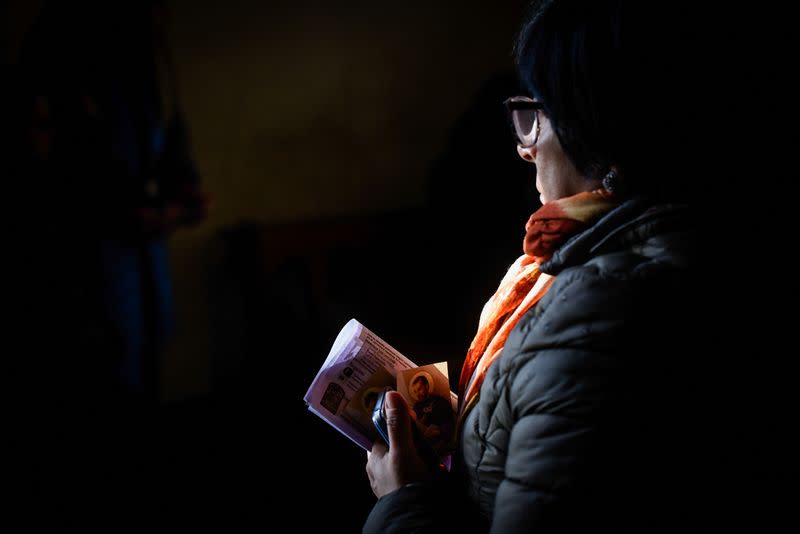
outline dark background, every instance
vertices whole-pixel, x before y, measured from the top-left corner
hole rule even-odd
[[[159,390],[154,403],[121,398],[100,382],[103,354],[88,354],[85,336],[75,341],[81,308],[69,300],[71,236],[37,234],[37,198],[19,198],[10,212],[16,239],[38,251],[39,265],[25,264],[8,244],[8,261],[20,276],[8,282],[35,320],[13,326],[22,343],[11,358],[25,371],[12,379],[14,508],[33,525],[57,530],[101,526],[115,530],[156,526],[270,527],[290,506],[307,512],[287,518],[294,530],[336,525],[336,531],[357,531],[374,500],[364,471],[365,453],[305,409],[302,398],[340,328],[353,316],[419,364],[449,360],[454,382],[483,306],[509,264],[520,254],[525,221],[538,204],[532,169],[519,160],[505,121],[502,100],[518,92],[511,55],[514,36],[525,10],[523,0],[491,5],[481,2],[244,1],[206,2],[168,1],[168,41],[175,58],[181,105],[189,125],[192,152],[211,205],[208,219],[197,227],[176,231],[169,240],[178,330],[159,359]],[[13,82],[21,47],[43,3],[20,0],[1,2],[3,77]]]

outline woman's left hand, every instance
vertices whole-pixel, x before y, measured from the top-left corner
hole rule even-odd
[[[411,425],[413,424],[408,406],[405,400],[398,392],[391,391],[386,394],[385,412],[391,448],[380,440],[374,443],[371,451],[367,453],[367,460],[366,469],[373,492],[379,498],[409,483],[427,481],[432,478],[432,474],[418,454],[413,438]]]

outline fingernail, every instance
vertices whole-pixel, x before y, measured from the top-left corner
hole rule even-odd
[[[392,392],[387,393],[385,403],[386,401],[386,409],[395,409],[399,407],[399,399],[397,399],[397,395]]]

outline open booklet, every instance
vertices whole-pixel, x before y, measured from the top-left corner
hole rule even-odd
[[[370,450],[379,435],[372,421],[372,411],[379,393],[386,388],[396,389],[405,398],[412,410],[412,415],[422,434],[440,455],[446,455],[453,447],[457,398],[450,390],[446,362],[419,367],[356,320],[352,318],[340,331],[325,361],[304,397],[309,409],[364,449]]]

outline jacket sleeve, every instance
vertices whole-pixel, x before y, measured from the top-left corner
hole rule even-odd
[[[442,527],[437,524],[436,508],[440,505],[431,484],[415,484],[405,486],[380,498],[376,503],[368,517],[363,528],[363,534],[394,533],[406,532],[411,533],[436,532]]]
[[[425,533],[438,534],[445,532],[458,532],[464,534],[486,532],[486,521],[460,499],[461,492],[452,487],[452,480],[440,479],[432,483],[410,484],[384,496],[376,502],[363,527],[363,534],[391,534],[410,533],[421,534]]]
[[[569,532],[582,529],[578,524],[594,514],[610,512],[599,505],[613,490],[605,484],[612,479],[604,470],[612,461],[615,415],[624,412],[626,392],[619,337],[624,334],[628,307],[633,301],[627,293],[631,289],[590,272],[580,271],[555,284],[542,307],[509,338],[497,367],[487,378],[498,392],[498,404],[492,416],[501,420],[508,437],[504,475],[497,488],[491,532]]]

